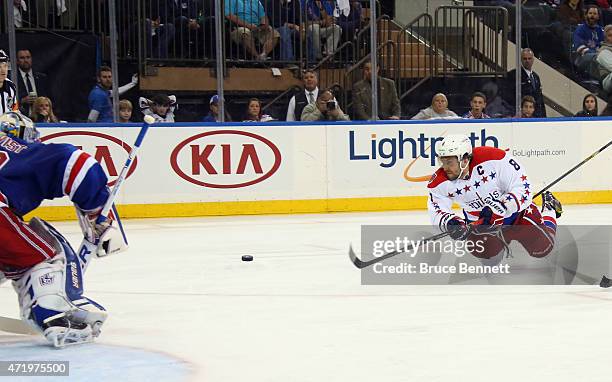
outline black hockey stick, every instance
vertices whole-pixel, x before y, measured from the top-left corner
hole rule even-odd
[[[549,189],[568,175],[587,162],[603,151],[611,145],[612,145],[612,140],[592,154],[586,158],[581,162],[563,174],[535,195],[534,194],[533,199]]]
[[[395,256],[399,254],[405,253],[414,247],[412,245],[402,250],[397,250],[386,254],[368,261],[363,261],[357,257],[352,248],[352,245],[350,245],[349,250],[349,256],[354,265],[358,268],[361,269]],[[435,241],[450,234],[447,232],[443,232],[436,235],[423,239],[420,243],[425,243],[431,241]]]
[[[405,253],[413,248],[412,245],[401,250],[393,251],[381,256],[368,261],[363,261],[357,257],[350,244],[349,251],[349,257],[354,265],[358,268],[361,269],[395,256],[399,254]],[[610,141],[588,157],[578,164],[563,174],[545,187],[534,195],[533,198],[536,198],[546,191],[587,162],[603,151],[611,145],[612,145],[612,141]],[[425,243],[430,241],[434,241],[449,235],[447,231],[424,239],[420,243]],[[606,281],[602,279],[602,284],[605,283],[607,287],[612,286],[612,282],[609,280]]]

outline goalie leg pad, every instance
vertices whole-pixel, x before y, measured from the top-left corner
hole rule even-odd
[[[55,239],[54,246],[60,246],[61,251],[53,258],[38,264],[27,271],[23,277],[12,284],[18,293],[22,319],[39,331],[56,347],[62,347],[67,345],[90,342],[100,334],[100,329],[107,317],[107,313],[103,307],[82,295],[83,291],[82,275],[79,260],[65,239],[49,225],[43,221],[38,221],[35,225],[47,231]]]

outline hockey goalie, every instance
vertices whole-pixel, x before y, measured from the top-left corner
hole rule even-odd
[[[123,235],[115,226],[113,217],[98,219],[99,214],[109,195],[106,175],[97,161],[86,153],[69,144],[44,144],[39,141],[39,133],[28,118],[16,112],[11,112],[0,116],[0,242],[0,280],[11,280],[17,293],[22,320],[44,335],[55,347],[90,342],[100,334],[100,330],[108,314],[102,306],[83,295],[83,275],[89,256],[78,256],[64,237],[48,223],[38,218],[33,218],[27,223],[23,221],[23,216],[38,207],[43,200],[67,196],[74,203],[84,235],[84,239],[97,257],[124,250],[126,245]]]

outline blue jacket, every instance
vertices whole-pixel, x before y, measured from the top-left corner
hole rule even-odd
[[[576,29],[573,36],[573,50],[582,55],[586,53],[595,53],[605,39],[603,29],[599,24],[592,28],[585,23],[581,23]]]

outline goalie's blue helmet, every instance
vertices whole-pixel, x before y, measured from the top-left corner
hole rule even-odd
[[[39,141],[40,139],[40,134],[34,125],[31,119],[30,119],[18,112],[9,112],[0,116],[0,135],[6,134],[5,135],[22,139],[29,143]]]

